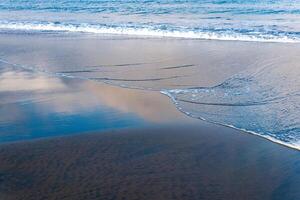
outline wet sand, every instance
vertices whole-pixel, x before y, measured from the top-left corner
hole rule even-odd
[[[300,198],[299,186],[300,182],[300,157],[299,152],[267,141],[260,138],[227,128],[205,124],[195,124],[190,126],[182,125],[164,126],[155,128],[122,130],[98,134],[90,134],[10,144],[0,145],[0,193],[3,199],[75,199],[166,199],[250,199],[276,199],[295,200]]]
[[[240,66],[249,67],[252,59],[258,59],[258,63],[298,47],[294,45],[267,44],[258,48],[257,43],[236,43],[220,42],[221,46],[209,41],[157,40],[94,38],[59,37],[51,35],[44,37],[32,35],[2,35],[0,39],[1,58],[13,63],[37,67],[32,70],[4,63],[0,65],[0,199],[10,200],[65,199],[126,199],[130,200],[153,199],[243,199],[255,200],[276,199],[295,200],[300,198],[300,155],[298,151],[243,132],[193,119],[178,111],[169,98],[156,91],[147,91],[122,88],[101,83],[103,74],[117,85],[121,82],[130,85],[144,78],[145,86],[155,89],[164,87],[173,88],[185,88],[195,84],[211,86],[244,69]],[[158,80],[157,75],[176,76],[176,79],[166,79]],[[228,55],[236,53],[240,58],[238,63],[235,57],[224,60]],[[80,78],[61,76],[61,74],[75,75],[79,72]],[[73,71],[80,66],[88,66],[86,70]],[[119,80],[125,75],[133,81]],[[218,66],[226,67],[220,74]],[[289,56],[294,58],[297,51],[293,51]],[[238,49],[245,46],[250,47],[245,51]],[[145,66],[141,67],[140,62],[149,62]],[[135,48],[143,44],[141,52]],[[129,47],[136,50],[127,53]],[[191,54],[197,48],[199,52]],[[227,55],[223,53],[231,49]],[[260,51],[268,53],[262,55]],[[54,75],[54,72],[63,73]]]
[[[129,89],[122,88],[98,82],[58,77],[43,73],[35,72],[5,64],[0,64],[0,143],[29,140],[64,135],[70,135],[93,131],[96,132],[125,128],[139,128],[179,122],[184,123],[189,123],[190,118],[180,113],[167,97],[158,92]]]
[[[37,34],[0,34],[0,58],[11,63],[14,63],[24,67],[47,72],[51,74],[57,73],[61,75],[86,79],[134,88],[139,88],[155,90],[197,87],[208,87],[217,85],[232,76],[243,71],[250,70],[257,67],[268,66],[286,65],[286,63],[299,63],[300,44],[278,43],[242,42],[203,40],[173,39],[167,38],[141,38],[121,36],[101,36],[78,34],[45,34],[41,35]]]

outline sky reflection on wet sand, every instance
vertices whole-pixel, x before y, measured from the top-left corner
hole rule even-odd
[[[86,131],[97,131],[116,128],[135,127],[166,123],[187,118],[176,110],[176,109],[168,99],[157,92],[146,92],[120,88],[90,81],[86,81],[75,79],[63,79],[41,73],[27,71],[3,64],[0,67],[0,128],[1,132],[0,137],[0,142],[28,139],[59,135],[79,133]]]

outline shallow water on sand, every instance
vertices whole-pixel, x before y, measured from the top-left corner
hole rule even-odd
[[[0,66],[0,143],[64,135],[69,135],[87,132],[121,129],[122,128],[133,128],[153,126],[158,126],[165,123],[170,123],[177,120],[184,121],[188,118],[177,112],[173,105],[167,99],[156,92],[145,93],[145,92],[120,88],[98,83],[98,84],[88,81],[60,78],[43,73],[34,72],[5,64],[1,63]]]
[[[204,41],[169,39],[146,39],[126,37],[89,37],[76,35],[16,36],[4,35],[1,44],[1,56],[2,62],[14,67],[32,70],[34,72],[42,72],[53,76],[73,78],[73,82],[82,79],[108,83],[119,86],[147,90],[156,90],[168,95],[175,103],[178,109],[187,115],[247,131],[295,148],[299,148],[300,133],[299,102],[300,83],[298,78],[300,74],[299,61],[299,45],[293,44]]]

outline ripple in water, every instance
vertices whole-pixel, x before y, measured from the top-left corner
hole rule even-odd
[[[171,97],[181,111],[193,117],[198,118],[244,130],[264,137],[271,140],[300,150],[300,117],[299,119],[300,107],[299,103],[300,101],[300,68],[295,64],[289,64],[278,67],[274,66],[264,67],[256,71],[240,73],[230,78],[219,85],[213,87],[188,89],[170,90],[165,90],[161,92]]]

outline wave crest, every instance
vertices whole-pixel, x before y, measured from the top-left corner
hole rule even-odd
[[[95,25],[85,23],[77,24],[66,23],[52,22],[44,22],[46,23],[38,22],[0,22],[0,29],[4,30],[15,31],[17,30],[22,31],[36,31],[43,32],[47,31],[56,32],[73,32],[82,33],[105,34],[125,35],[147,37],[158,37],[181,38],[193,39],[214,40],[244,41],[255,42],[271,42],[294,43],[300,43],[300,38],[296,37],[292,35],[284,35],[284,33],[276,34],[251,33],[243,31],[233,30],[203,30],[175,29],[165,30],[161,28],[148,26],[149,27],[119,26]]]

